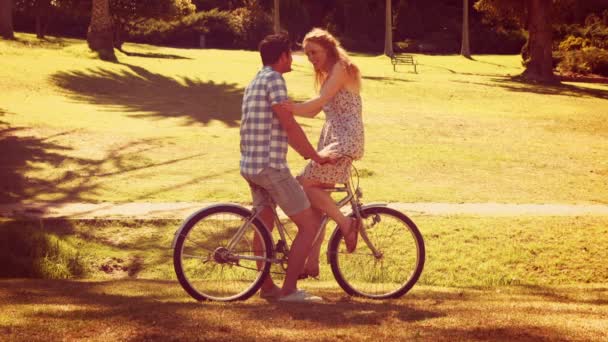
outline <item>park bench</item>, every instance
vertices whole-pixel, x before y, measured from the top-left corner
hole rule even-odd
[[[393,65],[394,71],[396,71],[396,66],[399,65],[412,65],[414,69],[414,72],[417,73],[417,64],[412,55],[400,54],[394,54],[389,56],[391,58],[391,62]]]

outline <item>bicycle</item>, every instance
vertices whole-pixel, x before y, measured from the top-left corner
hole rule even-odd
[[[274,217],[279,237],[275,245],[271,234],[257,217],[259,213],[235,204],[223,203],[204,208],[192,214],[176,232],[172,243],[174,268],[179,282],[186,292],[196,300],[230,301],[245,300],[257,292],[270,272],[271,264],[278,264],[285,272],[289,251],[288,234],[276,211]],[[404,214],[383,204],[363,205],[360,200],[362,193],[359,183],[358,173],[354,168],[356,177],[351,176],[348,182],[326,190],[332,192],[345,192],[346,196],[336,202],[340,208],[350,203],[352,211],[348,216],[361,218],[360,240],[355,251],[347,254],[341,230],[336,226],[329,240],[327,254],[333,275],[341,288],[349,295],[378,299],[398,298],[408,292],[420,278],[425,262],[425,247],[423,237],[414,222]],[[316,239],[321,238],[330,219],[326,215],[322,220]],[[357,180],[355,187],[353,177]]]

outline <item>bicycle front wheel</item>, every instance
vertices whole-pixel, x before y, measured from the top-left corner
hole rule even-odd
[[[362,209],[361,214],[365,231],[370,243],[377,250],[375,254],[360,234],[356,250],[352,253],[347,253],[342,234],[337,228],[334,233],[328,247],[329,260],[334,277],[343,290],[350,295],[378,299],[397,298],[402,296],[412,288],[419,278],[422,272],[425,260],[425,248],[423,238],[413,221],[401,212],[382,206],[373,206]]]
[[[273,252],[271,238],[261,222],[256,219],[246,225],[252,213],[243,207],[232,205],[219,205],[204,209],[195,214],[186,221],[176,237],[173,257],[175,272],[180,283],[187,293],[197,300],[233,301],[246,299],[253,295],[261,286],[270,269],[270,261],[273,257]]]

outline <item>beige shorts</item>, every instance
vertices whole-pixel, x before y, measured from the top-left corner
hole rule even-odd
[[[258,208],[266,206],[274,207],[279,206],[288,217],[297,214],[306,209],[310,208],[310,203],[306,194],[297,180],[294,178],[289,169],[278,169],[267,167],[255,176],[247,175],[242,175],[248,182],[251,190],[254,208]]]

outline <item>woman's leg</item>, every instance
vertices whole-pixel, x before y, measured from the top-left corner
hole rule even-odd
[[[328,192],[323,189],[334,185],[330,184],[325,184],[309,179],[302,177],[298,177],[298,179],[302,185],[311,203],[312,207],[325,213],[337,223],[341,231],[344,236],[348,251],[351,252],[355,250],[357,239],[357,234],[358,228],[356,219],[347,217],[342,213]]]

